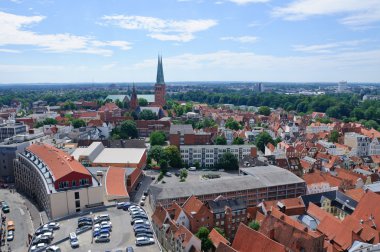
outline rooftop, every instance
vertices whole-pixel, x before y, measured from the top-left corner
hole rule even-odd
[[[146,149],[142,148],[106,148],[95,158],[96,159],[92,162],[98,164],[103,163],[122,164],[126,164],[130,163],[132,164],[136,164],[140,162],[142,157],[146,151]]]
[[[173,124],[170,128],[170,134],[178,134],[176,133],[181,132],[181,134],[192,134],[194,133],[192,125],[188,124],[178,125]]]
[[[125,168],[113,167],[109,167],[108,171],[107,171],[105,184],[106,190],[106,194],[108,195],[122,197],[129,197],[129,195],[126,188],[125,176],[126,170]]]

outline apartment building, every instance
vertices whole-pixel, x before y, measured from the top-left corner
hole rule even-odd
[[[26,133],[26,125],[22,124],[24,123],[12,122],[8,122],[6,123],[0,124],[0,142],[4,141],[6,139],[17,135],[20,134]]]
[[[36,143],[26,148],[24,152],[18,154],[14,162],[15,170],[15,182],[17,190],[33,200],[42,208],[46,211],[48,217],[52,219],[72,214],[93,207],[98,206],[103,204],[103,185],[98,181],[91,174],[84,166],[61,150],[49,145],[40,143]]]
[[[202,131],[196,132],[193,129],[192,125],[184,124],[186,125],[171,125],[169,135],[169,140],[171,145],[175,145],[179,148],[182,148],[182,146],[187,145],[204,145],[211,144],[211,133]]]
[[[182,145],[180,151],[181,157],[184,163],[190,166],[198,162],[201,167],[212,167],[217,164],[223,153],[228,152],[232,153],[239,160],[240,160],[247,156],[256,157],[257,155],[257,148],[252,145]]]
[[[220,195],[227,199],[241,199],[247,202],[247,206],[254,206],[263,201],[297,197],[306,193],[306,185],[304,181],[291,172],[276,166],[271,165],[267,166],[260,166],[248,168],[241,168],[240,171],[241,176],[234,176],[226,178],[177,183],[155,184],[150,187],[150,200],[153,210],[159,202],[162,206],[169,208],[175,200],[180,205],[184,203],[189,197],[193,195],[203,202],[214,199]]]
[[[356,156],[368,156],[369,152],[369,146],[372,140],[368,137],[354,132],[349,132],[344,134],[344,144],[348,146],[352,147],[352,154]]]

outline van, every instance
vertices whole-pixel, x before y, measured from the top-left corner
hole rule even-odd
[[[15,229],[15,225],[13,221],[8,221],[7,224],[7,230],[10,231],[14,231]]]
[[[103,171],[97,171],[96,174],[98,176],[103,176]]]
[[[192,171],[196,171],[196,167],[191,167],[187,170]]]

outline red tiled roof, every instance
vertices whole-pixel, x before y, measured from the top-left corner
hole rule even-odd
[[[367,191],[364,195],[359,202],[352,215],[354,217],[357,219],[365,221],[369,226],[371,224],[368,221],[371,216],[374,217],[373,220],[377,230],[380,230],[380,195],[375,193],[371,191]]]
[[[117,196],[128,197],[129,195],[127,191],[125,177],[125,168],[115,167],[109,167],[109,168],[106,175],[106,184],[105,182],[107,196],[108,195],[112,195]]]
[[[182,245],[182,246],[186,248],[187,244],[189,243],[191,239],[194,235],[185,227],[183,225],[179,225],[175,233],[174,232],[174,237],[177,239],[179,239]],[[196,237],[196,239],[200,239],[198,238]]]
[[[219,243],[218,247],[216,248],[215,252],[238,252],[238,251],[227,245],[223,243]]]
[[[240,252],[253,252],[251,251],[260,252],[265,252],[269,251],[274,252],[286,252],[286,247],[279,243],[256,231],[241,223],[239,226],[232,245],[232,248]]]
[[[307,211],[308,215],[309,215],[315,218],[320,221],[322,221],[327,215],[331,216],[333,216],[318,206],[311,202],[310,201]]]
[[[159,203],[158,204],[152,216],[152,221],[159,227],[161,227],[164,223],[168,214],[165,208]]]
[[[99,119],[92,119],[94,120],[90,120],[87,125],[87,126],[92,127],[101,127],[103,125],[103,121]]]
[[[362,188],[357,188],[353,189],[350,189],[345,191],[345,194],[358,202],[360,201],[363,196],[364,196],[365,192]]]
[[[212,242],[215,248],[216,248],[220,245],[218,244],[221,243],[229,244],[229,241],[224,237],[215,229],[213,228],[209,234],[209,238]]]
[[[110,111],[119,109],[119,107],[114,103],[106,103],[106,104],[100,107],[99,110],[100,111]]]
[[[202,207],[203,206],[203,202],[196,198],[196,196],[192,195],[193,196],[189,197],[183,205],[182,207],[186,214],[189,214],[187,215],[192,216],[191,212],[196,212],[197,214]]]
[[[73,172],[91,176],[89,172],[82,164],[75,160],[66,153],[65,152],[54,147],[46,144],[37,143],[27,147],[27,151],[28,150],[33,153],[37,156],[47,165],[55,180],[57,180]]]

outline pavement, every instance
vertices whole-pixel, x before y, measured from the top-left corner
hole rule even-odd
[[[9,189],[0,189],[0,200],[3,200],[7,202],[10,208],[10,212],[6,214],[2,213],[2,215],[6,215],[6,219],[5,223],[10,220],[14,221],[15,225],[15,231],[14,240],[7,242],[5,238],[5,244],[0,247],[1,251],[6,251],[23,252],[27,251],[27,246],[28,234],[34,234],[34,229],[32,223],[31,216],[26,204],[27,204],[26,199],[12,189],[12,193]],[[9,245],[10,251],[8,248]]]
[[[132,246],[136,252],[158,252],[160,249],[157,243],[152,245],[140,247],[135,247],[135,238],[132,226],[130,223],[131,218],[128,212],[120,209],[113,208],[108,208],[107,211],[98,212],[89,216],[94,216],[106,213],[110,215],[110,220],[112,223],[112,230],[109,243],[96,243],[92,238],[92,232],[91,230],[77,236],[81,247],[75,249],[71,248],[69,240],[63,242],[57,245],[60,247],[62,252],[73,251],[89,251],[94,252],[115,251],[120,250],[125,251],[128,246]],[[76,231],[77,223],[77,217],[60,222],[61,229],[54,231],[54,238],[53,243],[69,236],[70,232]]]

